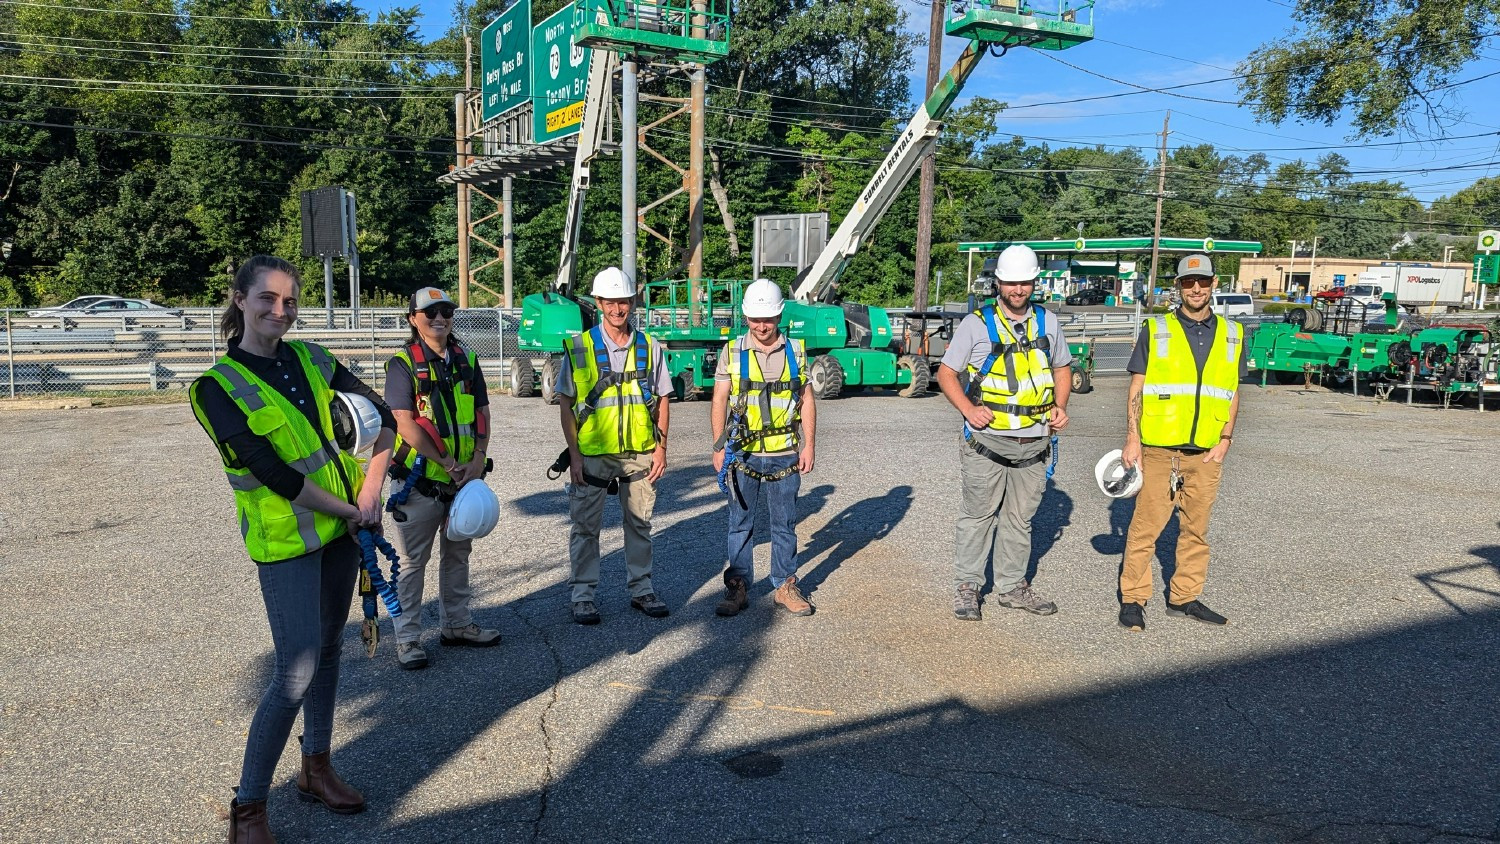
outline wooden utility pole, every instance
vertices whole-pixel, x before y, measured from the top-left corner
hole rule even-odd
[[[916,245],[913,308],[920,311],[927,308],[935,182],[935,146],[933,151],[924,157],[921,164],[917,238]],[[941,75],[941,46],[944,33],[943,20],[946,4],[934,2],[931,6],[926,85],[926,96],[930,97]]]
[[[1161,219],[1165,185],[1167,154],[1167,142],[1169,131],[1170,109],[1165,114],[1159,152],[1159,179],[1156,201],[1151,262],[1147,289],[1155,291],[1158,273],[1157,267],[1161,234]],[[1136,303],[1136,323],[1140,322],[1141,302],[1142,296],[1134,296]]]

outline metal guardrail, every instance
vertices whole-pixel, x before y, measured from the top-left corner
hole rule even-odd
[[[0,311],[0,396],[15,397],[185,389],[224,354],[226,345],[218,333],[221,308],[189,308],[179,316],[30,316],[24,311]],[[332,329],[327,327],[329,315],[321,309],[303,309],[289,337],[325,345],[353,374],[380,390],[386,361],[408,341],[409,333],[403,309],[362,309],[357,318],[346,309],[335,309]],[[466,309],[455,316],[455,331],[465,345],[479,356],[487,382],[498,384],[507,378],[508,360],[517,354],[518,310]]]

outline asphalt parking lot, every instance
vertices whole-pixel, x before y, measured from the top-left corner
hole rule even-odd
[[[607,516],[601,627],[576,627],[567,616],[566,507],[561,486],[542,475],[560,446],[555,407],[497,396],[496,488],[504,520],[475,550],[476,614],[506,637],[496,650],[437,648],[434,603],[422,607],[434,664],[421,673],[398,670],[389,638],[374,661],[364,656],[352,601],[333,762],[367,797],[369,812],[344,818],[295,799],[295,741],[284,755],[271,796],[272,828],[283,841],[355,842],[592,841],[1468,841],[1500,838],[1500,555],[1499,414],[1392,404],[1319,390],[1248,387],[1213,525],[1214,556],[1204,601],[1233,619],[1225,629],[1165,617],[1158,596],[1141,635],[1117,627],[1115,581],[1131,504],[1106,500],[1092,483],[1093,462],[1122,439],[1123,378],[1101,376],[1093,393],[1075,398],[1056,476],[1036,521],[1037,586],[1061,607],[1044,619],[987,604],[981,624],[951,618],[952,515],[957,497],[957,418],[941,397],[855,396],[821,404],[817,470],[802,482],[802,575],[818,614],[805,619],[774,615],[763,579],[740,617],[716,619],[726,517],[710,470],[707,403],[674,406],[671,456],[657,505],[656,587],[674,613],[653,621],[628,608],[616,507]],[[185,405],[0,413],[6,453],[0,472],[0,566],[8,606],[0,680],[0,840],[8,842],[220,841],[248,722],[268,670],[270,643],[253,569],[240,546],[217,457]],[[765,577],[769,549],[759,546],[756,574]]]

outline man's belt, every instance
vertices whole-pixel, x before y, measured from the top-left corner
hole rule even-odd
[[[413,483],[414,490],[425,496],[445,504],[451,503],[457,492],[457,488],[454,484],[439,482],[422,475],[418,475]],[[390,469],[390,474],[397,480],[405,481],[413,470],[401,464],[393,462]]]
[[[975,452],[997,464],[1007,468],[1025,468],[1040,463],[1049,457],[1049,450],[1045,449],[1033,457],[1018,461],[1014,461],[1002,456],[980,444],[976,439],[971,438],[966,441]]]
[[[986,402],[980,402],[981,405],[997,413],[1021,416],[1039,416],[1052,410],[1055,406],[1055,402],[1049,402],[1039,405],[1021,405]]]
[[[588,485],[606,490],[609,495],[618,495],[620,483],[626,484],[644,480],[649,472],[645,470],[639,470],[630,474],[606,479],[599,478],[586,472],[582,473],[583,479]]]

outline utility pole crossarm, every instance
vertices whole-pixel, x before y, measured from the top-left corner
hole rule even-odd
[[[934,144],[942,126],[941,119],[948,112],[968,77],[983,54],[986,45],[972,40],[957,60],[909,122],[828,243],[804,276],[800,278],[793,292],[796,301],[806,303],[831,299],[834,284],[858,249],[863,238],[875,227],[920,165],[921,160]]]

